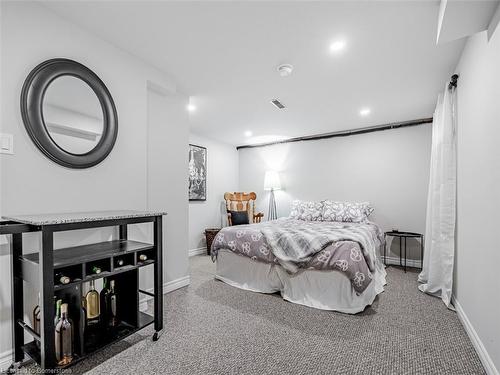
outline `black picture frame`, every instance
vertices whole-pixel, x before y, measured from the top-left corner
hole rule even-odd
[[[207,149],[202,146],[191,144],[189,144],[189,149],[188,166],[189,170],[188,181],[188,191],[189,201],[206,201],[207,191]]]
[[[113,148],[116,141],[118,130],[118,118],[116,108],[112,97],[106,86],[94,72],[82,64],[66,58],[55,58],[43,62],[34,68],[27,77],[22,88],[20,101],[23,123],[30,137],[36,146],[51,160],[65,167],[80,169],[92,167],[103,161],[109,154]],[[87,83],[97,96],[103,112],[103,133],[97,145],[87,153],[81,154],[75,154],[62,149],[50,136],[43,117],[43,103],[46,90],[53,80],[62,76],[71,76],[82,80]]]

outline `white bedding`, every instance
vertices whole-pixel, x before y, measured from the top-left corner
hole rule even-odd
[[[332,310],[352,314],[363,311],[367,306],[372,304],[376,296],[383,291],[386,283],[386,272],[382,263],[377,260],[373,280],[362,294],[357,295],[353,288],[349,279],[341,272],[335,271],[304,270],[292,275],[288,273],[279,265],[259,262],[221,248],[217,257],[215,278],[235,287],[255,292],[268,293],[280,292],[283,298],[291,302],[325,310]]]

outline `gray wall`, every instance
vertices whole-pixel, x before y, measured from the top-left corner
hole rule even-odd
[[[35,213],[121,209],[167,209],[169,214],[166,220],[165,251],[165,283],[187,276],[187,198],[186,193],[188,128],[187,118],[179,115],[185,108],[186,98],[175,93],[175,86],[166,74],[55,15],[40,4],[21,2],[1,2],[1,132],[14,134],[14,155],[0,154],[0,215],[19,213]],[[32,68],[46,59],[56,57],[72,58],[86,65],[97,73],[107,86],[114,98],[119,118],[119,133],[115,147],[107,159],[95,167],[83,170],[70,170],[51,162],[36,148],[23,127],[19,107],[20,91],[25,78]],[[9,245],[0,235],[0,364],[10,361],[11,337],[10,310],[10,268]],[[103,241],[116,236],[116,230],[87,230],[60,234],[55,237],[56,247]],[[167,113],[157,109],[158,101],[148,102],[148,82],[174,98],[168,105],[171,110]],[[27,236],[24,247],[29,251],[39,250],[40,235]],[[138,239],[150,239],[150,230],[143,226],[131,231],[131,237]],[[166,176],[161,180],[148,179],[148,173]],[[25,307],[28,312],[32,309],[34,301],[30,300]],[[148,124],[152,126],[152,137],[148,138]],[[155,155],[148,155],[148,149],[155,150]],[[162,130],[157,129],[157,123],[162,123]],[[143,281],[149,286],[146,273]],[[167,162],[153,163],[156,159]]]
[[[498,233],[500,226],[500,200],[499,196],[500,178],[500,46],[500,33],[498,29],[488,42],[486,31],[469,38],[456,72],[460,75],[458,88],[458,161],[457,212],[457,238],[455,282],[455,296],[469,321],[497,369],[500,370],[500,306],[498,268],[500,261],[500,251],[498,243]]]
[[[234,146],[209,139],[205,137],[194,134],[190,134],[190,143],[202,146],[207,148],[207,201],[193,201],[189,202],[189,248],[191,251],[206,248],[206,241],[203,233],[206,228],[217,227],[221,227],[221,211],[220,206],[224,201],[223,196],[226,191],[238,191],[238,152]]]
[[[420,126],[324,140],[293,143],[249,149],[240,149],[240,190],[257,192],[259,207],[267,217],[268,192],[263,192],[264,174],[267,169],[279,170],[284,190],[275,192],[279,216],[288,216],[290,211],[290,203],[293,199],[310,200],[321,200],[326,199],[356,201],[370,201],[375,209],[372,219],[381,225],[384,230],[395,228],[423,233],[425,229],[426,204],[429,174],[431,139],[431,124]],[[416,243],[410,242],[411,251],[410,258],[420,258]],[[394,242],[393,251],[399,256],[399,249]]]

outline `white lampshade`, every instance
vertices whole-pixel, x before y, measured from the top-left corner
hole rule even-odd
[[[277,190],[281,189],[281,185],[279,176],[278,172],[274,171],[266,171],[264,181],[264,190]]]

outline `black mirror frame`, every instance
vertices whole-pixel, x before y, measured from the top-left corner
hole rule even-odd
[[[85,66],[73,60],[61,58],[55,58],[44,62],[35,67],[26,78],[21,91],[21,112],[24,125],[30,137],[35,144],[48,158],[65,167],[79,169],[87,168],[97,165],[107,157],[113,148],[116,141],[118,130],[118,118],[115,105],[111,95],[106,86],[94,72]],[[84,154],[74,154],[67,151],[58,146],[48,133],[43,116],[43,102],[46,90],[53,80],[62,76],[71,76],[81,79],[89,85],[98,97],[103,113],[103,134],[95,148]]]

